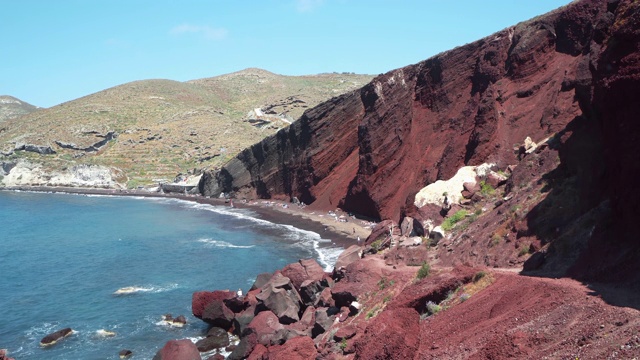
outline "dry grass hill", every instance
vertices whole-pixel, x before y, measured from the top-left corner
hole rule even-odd
[[[128,83],[0,123],[0,160],[14,160],[22,157],[51,169],[61,169],[78,164],[96,164],[119,168],[126,175],[121,180],[131,187],[155,182],[160,179],[172,179],[179,173],[195,168],[216,168],[234,156],[241,150],[284,127],[297,118],[306,110],[330,98],[361,87],[370,81],[373,76],[344,73],[335,73],[305,76],[283,76],[254,68],[216,77],[182,82],[167,80],[145,80]],[[23,144],[50,147],[54,154],[17,150]]]
[[[13,119],[32,112],[38,110],[38,107],[35,106],[20,100],[14,97],[6,95],[0,95],[0,123],[8,119]]]

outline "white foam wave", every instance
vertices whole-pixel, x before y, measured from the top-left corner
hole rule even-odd
[[[224,241],[211,239],[201,239],[197,242],[201,242],[206,244],[212,247],[225,248],[240,248],[244,249],[248,248],[252,248],[255,246],[253,245],[245,245],[247,246],[239,245],[235,245]]]
[[[188,208],[213,212],[222,215],[229,216],[256,224],[256,225],[279,229],[283,231],[287,240],[292,241],[294,246],[309,250],[316,253],[320,264],[327,271],[331,271],[339,254],[344,249],[337,247],[328,247],[320,246],[320,244],[330,242],[330,240],[322,238],[320,234],[312,231],[301,229],[291,225],[274,223],[270,221],[258,218],[255,215],[251,210],[206,204],[196,203],[180,199],[162,198],[148,198],[157,201],[179,203]],[[234,245],[214,240],[206,239],[208,241],[198,240],[202,242],[210,242],[211,246],[222,247],[241,247],[238,245]]]
[[[96,337],[104,338],[115,337],[116,335],[116,333],[115,332],[104,329],[100,329],[95,332]]]
[[[166,286],[129,286],[120,288],[113,293],[113,295],[127,295],[144,292],[157,293],[169,291],[177,288],[179,284],[170,284]]]

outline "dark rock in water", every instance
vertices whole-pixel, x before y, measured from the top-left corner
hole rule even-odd
[[[196,346],[200,352],[205,352],[226,347],[230,344],[228,333],[224,329],[216,327],[212,327],[208,332],[206,338],[200,340],[196,342]]]
[[[60,340],[72,334],[73,332],[74,331],[70,328],[65,328],[60,330],[59,330],[46,336],[40,341],[40,345],[43,346],[49,346],[53,345],[59,341]]]
[[[187,322],[187,321],[184,315],[181,315],[174,319],[173,319],[172,323],[177,326],[184,326]]]
[[[218,353],[217,353],[206,359],[209,360],[225,360],[225,358],[222,354]]]
[[[120,359],[124,359],[130,357],[133,353],[132,351],[127,349],[124,349],[120,351],[119,354]]]
[[[171,340],[166,343],[163,348],[159,350],[153,358],[153,360],[200,360],[202,359],[198,350],[194,343],[187,339],[181,340]]]

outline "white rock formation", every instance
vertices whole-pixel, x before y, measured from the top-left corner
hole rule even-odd
[[[117,177],[119,170],[97,165],[76,165],[64,171],[49,171],[43,168],[40,164],[34,163],[24,160],[20,160],[2,179],[1,184],[5,186],[54,186],[77,187],[119,188],[124,186],[114,181]]]
[[[458,203],[461,198],[461,191],[464,190],[463,183],[468,182],[475,182],[476,174],[474,166],[466,166],[459,169],[457,173],[450,180],[439,180],[427,186],[419,191],[416,196],[414,204],[418,207],[424,206],[427,204],[435,204],[442,207],[444,198],[443,194],[447,193],[449,203]]]

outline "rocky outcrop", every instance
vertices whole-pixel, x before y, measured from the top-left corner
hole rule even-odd
[[[159,350],[153,358],[153,360],[201,360],[200,352],[198,350],[195,344],[191,340],[187,339],[181,340],[171,340],[166,343],[163,348]]]
[[[118,133],[114,131],[110,131],[105,134],[95,134],[95,136],[102,139],[88,146],[82,147],[75,144],[57,140],[55,142],[60,148],[88,152],[96,152],[101,150],[108,142],[113,140],[117,138]]]
[[[56,152],[51,146],[47,145],[25,144],[20,143],[15,145],[14,151],[24,151],[37,153],[41,155],[46,155],[55,154]]]
[[[119,188],[123,186],[116,180],[123,176],[120,170],[97,165],[87,165],[83,164],[74,166],[63,170],[52,170],[45,168],[40,164],[23,160],[19,160],[15,162],[3,162],[0,174],[4,176],[1,180],[4,186],[13,187],[23,186],[80,187],[113,188]]]

